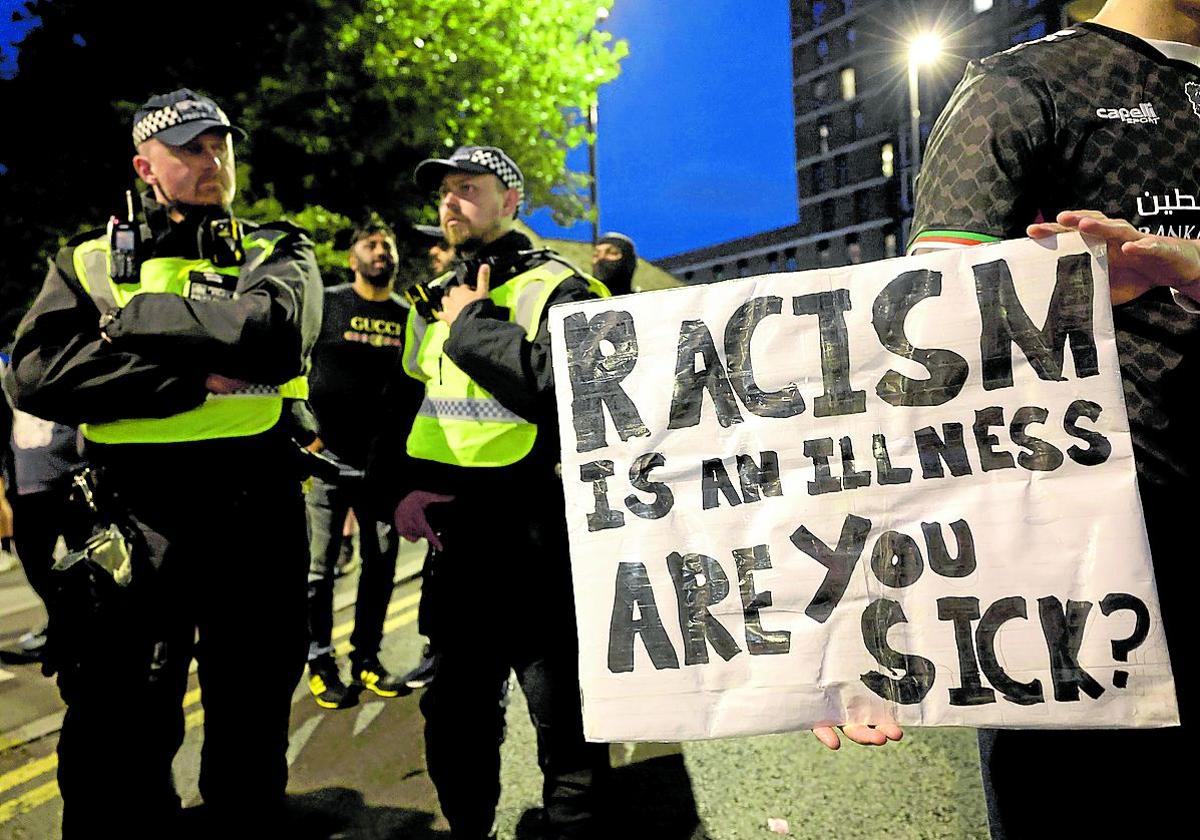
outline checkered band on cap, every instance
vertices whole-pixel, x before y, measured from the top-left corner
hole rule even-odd
[[[147,114],[134,125],[132,135],[134,144],[138,145],[162,131],[173,126],[200,120],[204,120],[217,125],[232,126],[224,112],[213,104],[208,102],[190,99],[186,99],[179,102],[162,107]]]
[[[469,156],[461,157],[457,155],[450,159],[455,163],[463,161],[485,167],[499,177],[506,187],[510,189],[516,189],[523,197],[523,177],[516,165],[508,156],[498,149],[483,147],[478,147],[471,150]]]

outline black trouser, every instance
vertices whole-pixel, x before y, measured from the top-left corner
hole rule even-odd
[[[379,523],[368,516],[369,506],[356,485],[341,487],[314,477],[305,501],[309,530],[308,613],[309,641],[308,661],[332,652],[331,639],[335,569],[341,546],[342,527],[349,509],[354,508],[359,522],[361,567],[355,610],[354,628],[350,639],[355,661],[369,660],[377,656],[382,640],[384,622],[393,587],[399,540],[391,523]]]
[[[60,534],[69,550],[77,550],[90,535],[90,521],[82,502],[71,502],[69,483],[53,489],[25,494],[12,493],[9,498],[13,510],[14,522],[13,541],[28,583],[48,607],[51,600],[53,552]]]
[[[428,769],[455,838],[485,838],[493,821],[500,791],[499,774],[504,712],[501,700],[510,669],[514,670],[525,694],[537,735],[538,759],[544,776],[543,800],[549,838],[598,837],[599,784],[608,767],[608,745],[585,743],[582,730],[573,605],[560,495],[540,501],[524,497],[520,511],[499,510],[498,499],[462,494],[453,502],[435,510],[445,549],[436,559],[430,612],[435,616],[437,649],[440,655],[438,675],[422,697]]]
[[[173,783],[170,764],[184,737],[183,697],[191,658],[197,658],[205,723],[199,787],[213,821],[230,835],[277,820],[283,806],[287,777],[286,753],[291,694],[302,672],[306,637],[304,619],[304,519],[298,479],[284,472],[287,463],[238,449],[243,457],[170,463],[121,465],[101,477],[121,494],[117,507],[126,511],[135,535],[133,582],[125,589],[81,564],[66,572],[60,585],[64,655],[58,684],[68,707],[58,746],[64,837],[139,836],[169,837],[180,805]]]

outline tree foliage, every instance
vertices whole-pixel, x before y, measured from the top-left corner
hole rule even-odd
[[[420,159],[470,142],[504,146],[524,169],[530,207],[549,206],[560,221],[576,220],[586,211],[581,195],[587,177],[566,170],[566,151],[586,137],[582,115],[600,85],[615,77],[626,46],[595,30],[596,1],[579,0],[293,0],[179,8],[168,16],[159,0],[26,0],[22,17],[40,19],[19,44],[17,72],[0,83],[0,110],[11,118],[0,138],[0,206],[6,233],[0,266],[0,337],[7,336],[40,283],[46,258],[70,235],[102,224],[123,205],[122,193],[131,186],[129,123],[134,108],[150,94],[187,86],[214,97],[251,137],[239,146],[239,213],[267,218],[282,212],[313,225],[327,266],[342,262],[334,234],[371,208],[396,225],[432,216],[432,203],[413,186],[410,173]]]

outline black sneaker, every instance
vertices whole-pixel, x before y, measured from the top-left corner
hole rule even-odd
[[[414,690],[426,688],[434,680],[438,665],[438,655],[432,651],[431,646],[427,645],[423,648],[422,658],[418,665],[402,677],[403,684],[408,688]]]
[[[333,659],[323,657],[309,662],[309,676],[308,683],[309,689],[318,705],[328,709],[341,709],[354,705],[354,695],[342,680]]]
[[[396,697],[401,693],[405,686],[402,678],[394,676],[375,658],[357,663],[352,666],[355,683],[381,697]]]

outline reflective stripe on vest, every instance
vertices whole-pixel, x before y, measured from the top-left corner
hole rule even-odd
[[[459,466],[480,467],[506,466],[521,460],[533,449],[538,427],[505,407],[442,353],[450,328],[443,322],[428,323],[413,310],[409,313],[403,362],[405,372],[425,384],[425,397],[411,428],[406,447],[410,456]],[[524,328],[528,341],[536,337],[546,302],[560,283],[577,274],[573,268],[551,260],[511,279],[489,293],[493,302],[509,310],[509,320]],[[591,290],[605,298],[610,294],[599,282],[587,277]]]
[[[209,394],[201,406],[163,418],[132,418],[103,423],[81,424],[81,431],[87,440],[104,444],[185,442],[255,435],[270,429],[281,417],[283,396],[307,397],[307,377],[300,376],[281,386],[253,385],[232,394]],[[237,276],[239,267],[219,268],[207,260],[170,257],[149,259],[142,264],[138,282],[118,283],[110,277],[108,239],[103,237],[82,244],[75,249],[72,261],[81,285],[102,311],[124,306],[141,293],[169,293],[187,297],[191,288],[190,273],[199,272]],[[249,233],[243,240],[247,266],[258,266],[269,256],[285,233],[266,230]]]

